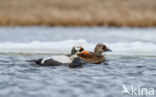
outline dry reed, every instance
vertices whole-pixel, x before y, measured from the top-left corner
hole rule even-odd
[[[0,0],[0,25],[3,26],[19,26],[17,25],[24,26],[38,25],[59,26],[95,26],[93,25],[100,26],[124,26],[143,27],[147,27],[156,26],[156,0]]]

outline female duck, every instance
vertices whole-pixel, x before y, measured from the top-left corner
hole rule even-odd
[[[77,53],[77,56],[82,60],[85,62],[96,64],[99,64],[107,60],[105,58],[102,54],[104,52],[110,51],[111,53],[111,51],[106,45],[102,44],[97,44],[94,50],[94,52],[90,52],[84,51]]]

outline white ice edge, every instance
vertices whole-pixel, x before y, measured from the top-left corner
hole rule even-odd
[[[77,40],[68,40],[57,42],[45,42],[35,41],[28,43],[22,43],[8,42],[4,42],[0,43],[0,53],[21,53],[38,54],[36,53],[45,54],[64,54],[69,53],[72,47],[72,46],[79,45],[83,46],[85,49],[86,50],[93,51],[96,44],[94,43],[89,43],[85,40],[81,39]],[[154,43],[149,42],[135,41],[137,42],[126,43],[122,42],[114,43],[106,43],[104,42],[113,52],[107,54],[116,55],[141,55],[152,56],[156,56],[156,44]]]

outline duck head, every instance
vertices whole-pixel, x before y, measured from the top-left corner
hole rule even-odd
[[[102,56],[102,53],[105,52],[112,52],[112,50],[111,50],[104,44],[97,44],[94,50],[94,52],[96,55],[97,56]]]
[[[76,53],[84,51],[84,48],[80,46],[74,46],[71,51],[71,54],[74,55]]]

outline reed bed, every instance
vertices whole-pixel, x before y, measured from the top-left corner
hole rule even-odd
[[[121,27],[121,26],[142,27],[149,27],[156,26],[156,0],[0,0],[0,26],[26,26],[37,25],[58,26],[116,26]]]

